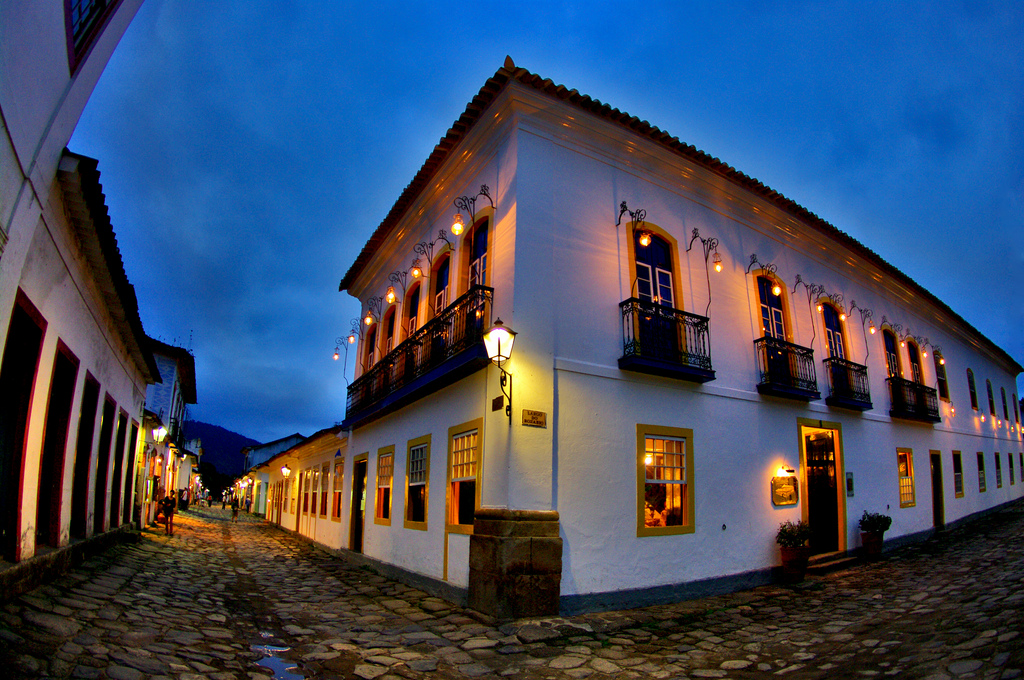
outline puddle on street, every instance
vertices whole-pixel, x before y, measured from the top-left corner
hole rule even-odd
[[[263,658],[256,660],[255,664],[271,671],[273,680],[303,680],[305,676],[301,672],[299,668],[292,661],[278,657],[278,655],[289,650],[291,647],[266,644],[251,645],[253,651],[263,654]],[[264,637],[270,637],[270,635],[260,635]]]

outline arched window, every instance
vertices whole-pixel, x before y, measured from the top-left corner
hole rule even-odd
[[[637,229],[634,233],[635,281],[636,292],[638,299],[672,307],[675,303],[671,246],[666,240],[654,234]],[[648,245],[642,245],[646,239]]]
[[[432,276],[433,280],[433,312],[435,316],[441,313],[449,305],[449,292],[450,256],[445,256],[439,264]]]
[[[933,352],[933,360],[936,374],[938,391],[939,397],[944,400],[949,401],[949,392],[944,359],[939,351]]]
[[[967,368],[967,375],[971,406],[976,411],[979,409],[975,379],[972,369]]]
[[[376,346],[377,324],[370,326],[366,334],[365,353],[363,365],[363,370],[367,371],[375,364],[374,357]]]
[[[991,416],[995,416],[996,412],[994,396],[992,385],[990,380],[986,379],[987,394]]]
[[[923,384],[923,376],[919,349],[916,343],[908,340],[906,343],[911,369],[911,379],[916,383]]]
[[[901,372],[900,361],[898,351],[898,345],[895,334],[890,329],[883,329],[883,335],[886,357],[888,375],[890,378],[895,377],[901,377],[902,371]]]
[[[392,306],[385,314],[383,326],[384,327],[383,336],[382,356],[386,355],[395,347],[395,308]]]
[[[776,281],[769,277],[761,275],[757,279],[761,312],[763,333],[767,337],[785,341],[786,335],[781,288]]]
[[[1013,393],[1012,396],[1013,409],[1016,423],[1020,423],[1019,416],[1017,397],[1016,393]],[[1021,465],[1022,471],[1024,471],[1024,464]]]
[[[838,312],[834,306],[825,302],[822,306],[822,313],[824,322],[826,338],[830,357],[841,359],[845,359],[845,345],[843,335],[842,323]]]
[[[487,285],[487,264],[489,220],[484,219],[473,231],[470,237],[468,287],[476,285]]]
[[[1001,396],[1002,408],[1004,416],[1004,420],[1009,421],[1009,416],[1005,388],[1000,387]]]
[[[419,327],[419,312],[420,294],[422,285],[414,285],[407,295],[404,302],[405,324],[406,336],[412,335]]]

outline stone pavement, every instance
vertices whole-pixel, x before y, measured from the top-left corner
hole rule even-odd
[[[179,515],[174,537],[146,529],[140,542],[117,546],[54,582],[0,605],[0,678],[225,679],[313,677],[374,679],[495,677],[552,678],[843,678],[1017,678],[1024,667],[1024,502],[1018,502],[999,513],[887,555],[884,559],[813,579],[793,587],[768,586],[729,595],[643,609],[502,624],[351,565],[301,539],[242,513],[239,524],[227,522],[231,510],[199,508]]]

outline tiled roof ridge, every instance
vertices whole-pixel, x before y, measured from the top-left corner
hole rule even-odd
[[[689,159],[720,176],[743,187],[872,261],[888,274],[906,283],[987,343],[991,349],[1018,372],[1024,372],[1024,368],[1004,350],[990,340],[940,299],[859,241],[796,202],[717,158],[686,143],[644,120],[638,118],[591,97],[542,77],[516,65],[510,56],[506,56],[505,62],[472,99],[462,114],[439,142],[368,241],[339,284],[339,292],[347,289],[414,200],[446,159],[448,153],[480,119],[482,114],[512,79],[624,127]]]

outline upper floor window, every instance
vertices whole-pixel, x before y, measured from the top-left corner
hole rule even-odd
[[[920,353],[919,349],[916,343],[911,340],[906,342],[911,370],[911,379],[916,383],[923,384],[923,375],[921,366]]]
[[[67,40],[69,64],[73,73],[99,35],[105,22],[113,12],[114,6],[118,4],[118,0],[65,0],[65,27]]]
[[[967,375],[971,406],[976,412],[979,408],[975,380],[972,369],[967,368]]]
[[[825,328],[826,338],[830,357],[841,359],[845,359],[845,349],[841,322],[839,314],[833,305],[827,303],[822,305],[822,312]]]
[[[779,340],[786,341],[786,336],[781,289],[777,282],[767,276],[758,276],[757,280],[763,331],[765,336]]]
[[[433,275],[433,285],[434,315],[438,315],[448,306],[449,300],[449,291],[450,257],[445,256],[439,265]]]
[[[1000,387],[1001,397],[1002,408],[1004,416],[1004,420],[1009,421],[1009,415],[1006,395],[1005,388]]]
[[[471,237],[468,282],[470,287],[477,285],[486,285],[487,279],[487,267],[488,233],[489,220],[484,220],[473,232]]]
[[[671,307],[675,307],[673,273],[671,248],[667,241],[656,235],[637,229],[634,233],[635,280],[636,294],[639,299]],[[646,241],[648,245],[642,245]]]
[[[890,329],[883,329],[883,338],[886,356],[887,368],[889,378],[896,377],[901,377],[902,372],[901,369],[897,343],[895,334]]]
[[[1017,401],[1017,397],[1016,393],[1012,393],[1012,400],[1014,416],[1015,423],[1020,423],[1019,416],[1018,405]]]
[[[367,330],[365,347],[364,370],[368,370],[374,365],[374,357],[376,342],[376,323]]]
[[[986,384],[987,394],[990,412],[991,416],[995,416],[996,410],[993,390],[991,382],[989,379],[986,379]]]
[[[407,335],[412,335],[419,327],[419,309],[421,285],[415,285],[407,295],[404,303],[406,320],[405,325]]]
[[[386,355],[394,348],[395,340],[395,309],[393,306],[386,315],[384,325],[384,341],[382,349],[382,355]]]
[[[933,358],[937,381],[937,385],[939,397],[944,400],[949,401],[949,392],[947,378],[945,368],[945,362],[940,352],[933,352]]]

